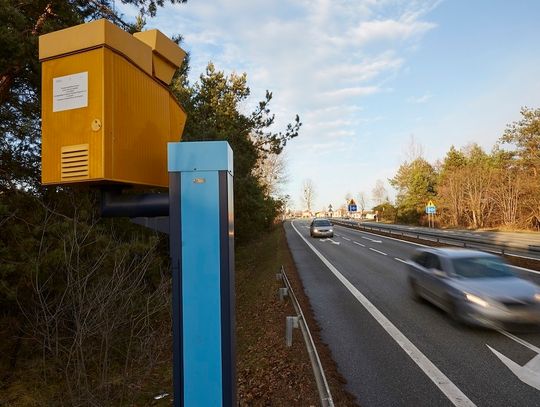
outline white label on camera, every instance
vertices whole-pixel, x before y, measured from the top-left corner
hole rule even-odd
[[[88,106],[88,71],[75,74],[54,78],[53,79],[53,112],[57,112],[80,108]]]

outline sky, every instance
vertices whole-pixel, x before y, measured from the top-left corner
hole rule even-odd
[[[361,191],[370,199],[377,179],[384,181],[391,200],[396,194],[388,183],[407,156],[411,140],[422,147],[424,158],[433,163],[444,156],[452,144],[459,148],[475,141],[489,152],[508,124],[519,119],[521,106],[540,107],[540,0],[431,0],[189,0],[186,4],[169,5],[158,10],[157,17],[147,19],[146,29],[156,28],[170,36],[181,34],[184,38],[183,46],[191,55],[191,81],[196,81],[210,60],[220,70],[247,74],[252,93],[244,108],[250,112],[263,97],[267,89],[274,93],[271,108],[276,115],[275,131],[282,130],[298,113],[303,124],[300,135],[286,146],[287,183],[282,187],[282,193],[290,195],[292,208],[302,209],[302,185],[305,179],[312,180],[316,193],[315,208],[340,207],[349,193],[355,198]],[[117,2],[116,7],[127,17],[133,18],[137,10]]]

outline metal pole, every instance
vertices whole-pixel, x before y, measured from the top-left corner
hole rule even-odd
[[[183,336],[182,331],[183,327],[182,318],[183,313],[182,308],[182,298],[181,294],[182,290],[181,261],[181,202],[180,198],[181,182],[180,172],[169,172],[169,196],[170,200],[169,223],[169,236],[172,282],[173,282],[172,291],[173,346],[173,401],[174,407],[181,407],[183,404],[183,385],[184,380],[183,375],[183,344],[182,340]]]
[[[169,143],[168,162],[170,177],[170,220],[171,270],[173,274],[173,345],[174,407],[218,406],[236,407],[235,333],[234,274],[233,176],[232,151],[227,142],[183,142],[179,143]]]

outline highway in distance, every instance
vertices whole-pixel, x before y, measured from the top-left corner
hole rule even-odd
[[[320,328],[323,341],[328,344],[340,371],[347,381],[347,389],[356,396],[360,406],[540,406],[540,332],[511,332],[490,330],[459,325],[437,308],[428,303],[412,300],[407,282],[407,261],[417,248],[416,244],[339,226],[334,226],[335,236],[330,239],[310,238],[308,220],[295,220],[284,222],[288,243]],[[523,270],[514,270],[518,275],[540,284],[540,274]]]

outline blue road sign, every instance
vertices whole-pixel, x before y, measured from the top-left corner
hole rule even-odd
[[[426,214],[436,214],[436,206],[426,206]]]
[[[357,210],[357,205],[355,204],[351,204],[353,205],[348,205],[348,211],[351,212],[356,212]]]

